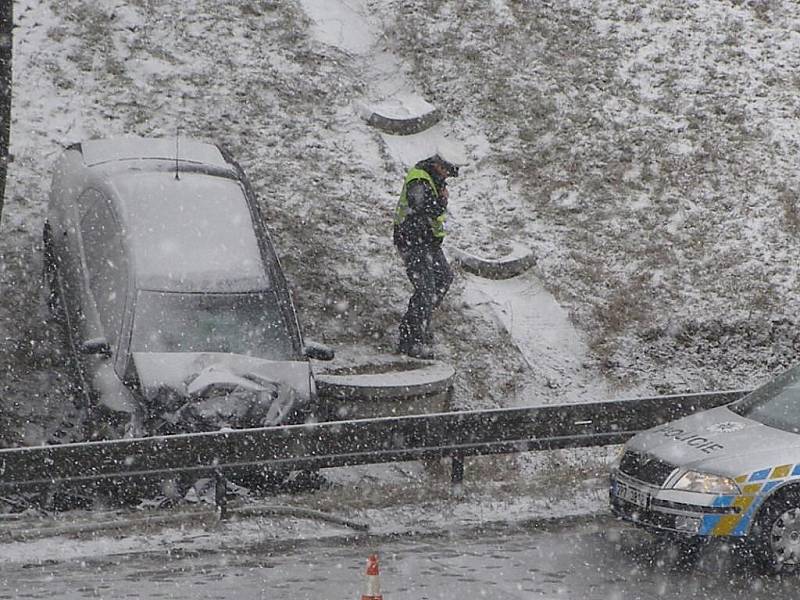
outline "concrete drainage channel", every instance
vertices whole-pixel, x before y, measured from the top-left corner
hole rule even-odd
[[[414,87],[405,79],[403,65],[379,43],[379,24],[371,22],[367,3],[363,0],[301,0],[300,4],[312,21],[311,31],[318,41],[364,60],[365,80],[371,81],[370,97],[355,103],[357,114],[369,125],[381,133],[386,144],[391,137],[399,150],[389,151],[394,157],[409,152],[415,156],[420,150],[421,138],[435,144],[431,134],[440,135],[436,128],[442,114],[436,108],[411,91]],[[358,350],[349,348],[338,348],[335,362],[315,364],[315,376],[319,395],[337,419],[365,418],[449,411],[455,370],[451,366],[438,361],[423,361],[395,355],[366,356],[354,354]]]
[[[447,242],[446,251],[454,263],[460,264],[465,283],[463,300],[500,324],[529,367],[526,383],[516,396],[520,405],[546,401],[551,395],[567,401],[606,396],[610,391],[607,384],[584,367],[592,362],[588,345],[572,323],[568,314],[530,269],[535,262],[532,252],[522,244],[514,244],[507,256],[483,258],[463,249],[454,249],[459,240],[454,236]],[[310,20],[312,35],[321,43],[338,49],[353,58],[369,86],[361,96],[352,98],[357,113],[369,127],[371,134],[367,136],[353,128],[354,139],[372,141],[378,138],[387,156],[405,169],[442,148],[447,150],[455,147],[456,154],[463,154],[463,144],[454,140],[454,126],[448,126],[441,111],[416,92],[418,88],[409,75],[409,65],[393,53],[382,36],[385,26],[370,8],[369,0],[299,0]],[[487,172],[479,171],[489,152],[489,143],[477,129],[469,134],[475,149],[470,161],[472,171],[462,185],[475,185],[475,193],[481,195],[480,179],[492,177],[491,191],[510,190],[508,183],[489,166]],[[394,409],[420,407],[409,396],[395,403]],[[459,214],[461,201],[458,194],[450,200],[454,223]],[[377,373],[354,373],[350,378],[361,379],[369,386]],[[417,376],[413,368],[403,373],[410,385]],[[481,205],[473,202],[463,205],[471,210]],[[364,154],[364,161],[374,161],[372,154]],[[347,413],[351,407],[340,407]],[[376,170],[383,165],[375,162]]]

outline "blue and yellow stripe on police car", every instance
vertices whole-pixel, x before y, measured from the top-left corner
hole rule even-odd
[[[788,479],[800,477],[800,464],[796,465],[788,464],[760,470],[736,477],[735,481],[741,487],[741,495],[725,495],[717,497],[713,503],[713,507],[735,507],[739,509],[736,514],[712,515],[704,515],[698,533],[702,535],[715,536],[744,536],[757,509],[761,504],[765,496],[776,487]]]

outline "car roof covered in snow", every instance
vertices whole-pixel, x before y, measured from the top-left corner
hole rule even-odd
[[[203,142],[189,138],[157,138],[121,137],[115,138],[84,141],[80,145],[84,163],[89,167],[111,162],[131,160],[152,159],[175,161],[177,157],[180,161],[201,164],[228,169],[230,166],[216,145]]]
[[[183,292],[240,292],[262,290],[270,287],[250,209],[242,184],[234,179],[195,172],[185,172],[177,179],[174,174],[166,171],[134,171],[120,171],[111,176],[109,183],[115,190],[127,242],[132,251],[137,288],[155,290]]]

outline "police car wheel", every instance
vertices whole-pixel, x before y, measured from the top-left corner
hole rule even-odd
[[[772,573],[797,571],[800,566],[800,495],[794,493],[775,498],[766,505],[759,515],[754,532],[756,536],[756,557],[761,566]]]

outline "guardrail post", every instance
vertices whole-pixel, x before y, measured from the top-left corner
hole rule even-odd
[[[53,510],[55,503],[55,498],[59,487],[57,483],[48,486],[37,494],[36,494],[34,502],[37,508],[43,513],[47,513]]]
[[[464,460],[463,455],[457,454],[452,456],[451,484],[455,486],[459,485],[463,483],[464,469]]]
[[[218,519],[223,521],[227,516],[227,501],[226,497],[227,493],[227,481],[223,473],[219,470],[214,470],[215,500],[215,506]]]

